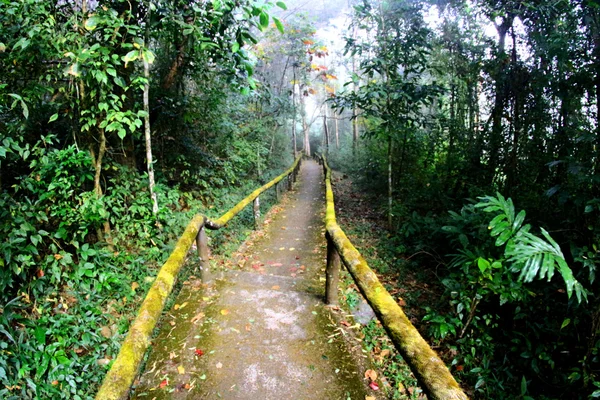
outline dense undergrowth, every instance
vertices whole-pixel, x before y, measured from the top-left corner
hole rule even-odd
[[[247,178],[237,183],[234,191],[227,185],[203,191],[187,191],[161,184],[156,187],[160,206],[158,216],[152,215],[152,203],[148,193],[146,175],[111,162],[106,168],[113,184],[100,199],[90,190],[93,171],[88,153],[78,151],[73,145],[57,150],[47,138],[44,144],[33,157],[31,173],[16,184],[14,194],[3,193],[0,199],[2,214],[0,251],[3,256],[0,280],[3,306],[0,316],[1,351],[0,364],[0,397],[10,399],[37,398],[92,398],[111,360],[115,357],[128,326],[160,266],[169,254],[172,245],[193,214],[201,212],[216,218],[261,183]],[[231,247],[222,245],[239,243],[251,226],[251,212],[243,212],[230,228],[212,235],[211,247],[214,252],[230,251]],[[107,218],[110,223],[110,233],[104,232],[111,244],[97,242],[97,229],[103,229]],[[263,199],[263,207],[273,201],[270,196]]]
[[[395,202],[395,227],[388,231],[385,215],[384,181],[375,174],[383,168],[372,155],[379,150],[367,144],[353,158],[350,147],[330,155],[331,164],[355,181],[355,189],[369,195],[353,195],[341,192],[342,204],[338,217],[350,236],[420,331],[449,364],[452,372],[474,398],[584,398],[597,396],[598,345],[587,332],[594,329],[595,300],[587,289],[592,287],[598,250],[575,244],[565,247],[565,238],[555,230],[525,226],[532,219],[541,226],[552,227],[555,222],[540,217],[539,210],[533,210],[531,218],[501,195],[464,201],[442,198],[438,205],[432,202],[429,188],[416,189],[416,177],[407,177],[399,200]],[[400,361],[393,358],[382,360],[381,351],[391,347],[381,328],[373,322],[363,329],[365,341],[373,351],[372,355],[392,386],[392,398],[405,398],[415,393],[406,389],[414,384]],[[563,262],[576,274],[570,281],[559,270]],[[345,294],[346,301],[356,302],[356,294]],[[527,260],[539,254],[539,262]],[[339,179],[338,186],[345,187],[344,179]],[[497,226],[506,219],[509,226]],[[497,210],[506,206],[507,214]],[[512,228],[500,241],[502,233]],[[552,254],[546,260],[544,251]]]

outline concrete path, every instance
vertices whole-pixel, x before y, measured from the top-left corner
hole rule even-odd
[[[325,245],[323,220],[324,200],[321,167],[309,159],[303,162],[296,187],[275,211],[266,217],[264,229],[242,248],[243,256],[235,269],[230,269],[212,284],[203,284],[194,278],[186,282],[172,309],[167,313],[160,332],[154,342],[145,369],[136,385],[132,399],[252,399],[256,400],[285,399],[363,399],[372,392],[366,385],[364,358],[355,340],[353,347],[347,342],[330,310],[323,305],[324,289]]]

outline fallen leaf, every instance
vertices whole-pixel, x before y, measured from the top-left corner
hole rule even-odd
[[[281,288],[279,287],[281,286],[276,285],[272,286],[272,289],[274,290],[278,290]]]
[[[377,378],[377,372],[373,370],[370,369],[365,372],[365,378],[370,380],[372,382],[376,380]]]
[[[60,383],[56,380],[54,380],[53,382],[52,380],[52,385],[55,386],[56,386]]]
[[[201,349],[195,349],[195,353],[197,356],[201,356],[205,354],[204,353]]]
[[[168,323],[172,326],[175,326],[176,324],[176,322],[175,321],[171,321]]]
[[[385,349],[381,351],[380,356],[382,358],[383,358],[390,355],[390,351],[389,349]]]
[[[227,315],[229,314],[229,310],[225,309],[224,309],[220,311],[221,315]]]
[[[365,400],[375,400],[377,399],[373,396],[365,396]]]
[[[57,261],[63,258],[63,256],[59,254],[55,254],[54,257],[56,261],[57,259]]]
[[[200,312],[189,321],[194,324],[204,317],[206,315],[202,312]]]
[[[246,324],[245,326],[245,330],[249,332],[251,331],[251,326],[250,324]]]
[[[131,290],[134,291],[138,288],[139,288],[139,284],[136,282],[132,282],[131,285]]]
[[[282,247],[278,249],[281,251],[286,250],[284,249],[286,248]]]
[[[351,325],[350,323],[344,320],[343,320],[339,323],[342,325],[348,327],[352,326]]]
[[[170,352],[169,355],[169,359],[172,359],[177,357],[176,353],[174,352]]]
[[[379,390],[379,387],[377,383],[375,382],[371,382],[369,385],[371,389],[375,391]]]
[[[163,388],[167,386],[168,384],[168,379],[164,379],[159,385],[160,388]]]
[[[45,275],[43,270],[42,269],[38,269],[36,274],[38,278],[42,278]]]
[[[456,370],[458,371],[462,371],[464,368],[464,366],[462,365],[458,365],[457,367],[456,365]]]
[[[185,368],[181,365],[177,367],[178,373],[181,374],[185,374]]]
[[[216,368],[218,369],[221,369],[223,365],[221,362],[219,362],[216,364]]]
[[[275,263],[271,264],[273,267],[279,267],[283,265],[282,263]]]
[[[296,248],[293,247],[289,248],[289,251],[294,251],[295,249]]]
[[[103,326],[102,328],[101,326],[101,332],[100,332],[102,336],[106,338],[110,338],[112,335],[111,329],[107,326]]]
[[[174,309],[174,310],[178,310],[182,309],[188,305],[188,302],[185,302],[180,305],[179,304],[175,304]]]
[[[399,298],[398,301],[399,306],[403,307],[406,306],[407,303],[406,302],[403,298]]]

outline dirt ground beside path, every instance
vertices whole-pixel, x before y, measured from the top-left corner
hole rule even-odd
[[[324,196],[321,167],[310,159],[302,163],[298,182],[277,211],[266,216],[263,230],[254,235],[251,241],[242,247],[241,262],[233,269],[225,271],[220,279],[206,285],[192,278],[184,286],[170,311],[165,315],[160,332],[154,341],[145,369],[136,385],[132,398],[139,399],[354,399],[362,400],[377,394],[368,387],[364,374],[366,363],[359,343],[354,339],[348,340],[328,308],[323,304],[324,292],[325,242],[323,235]]]

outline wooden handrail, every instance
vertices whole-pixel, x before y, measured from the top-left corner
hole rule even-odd
[[[214,222],[204,215],[198,214],[192,219],[179,239],[173,251],[161,268],[154,282],[150,288],[140,308],[137,316],[131,325],[128,334],[123,343],[117,357],[105,377],[102,385],[96,395],[96,400],[123,400],[128,398],[130,388],[138,372],[144,355],[150,343],[153,331],[161,315],[167,299],[170,294],[192,244],[196,240],[200,262],[202,279],[207,279],[209,275],[209,252],[205,228],[213,230],[222,228],[244,208],[254,201],[254,216],[258,219],[259,195],[288,177],[287,187],[291,190],[292,184],[296,180],[303,154],[299,154],[290,168],[277,177],[253,192]],[[276,185],[277,198],[280,190]],[[255,226],[259,225],[255,220]]]
[[[336,304],[340,259],[344,263],[359,289],[376,314],[395,346],[409,366],[428,398],[432,400],[464,400],[468,399],[444,363],[431,348],[406,316],[401,308],[381,283],[359,252],[349,240],[336,221],[334,199],[331,182],[331,171],[327,163],[325,156],[321,156],[325,175],[327,208],[325,218],[328,247],[328,254],[326,274],[326,296],[328,304]]]

